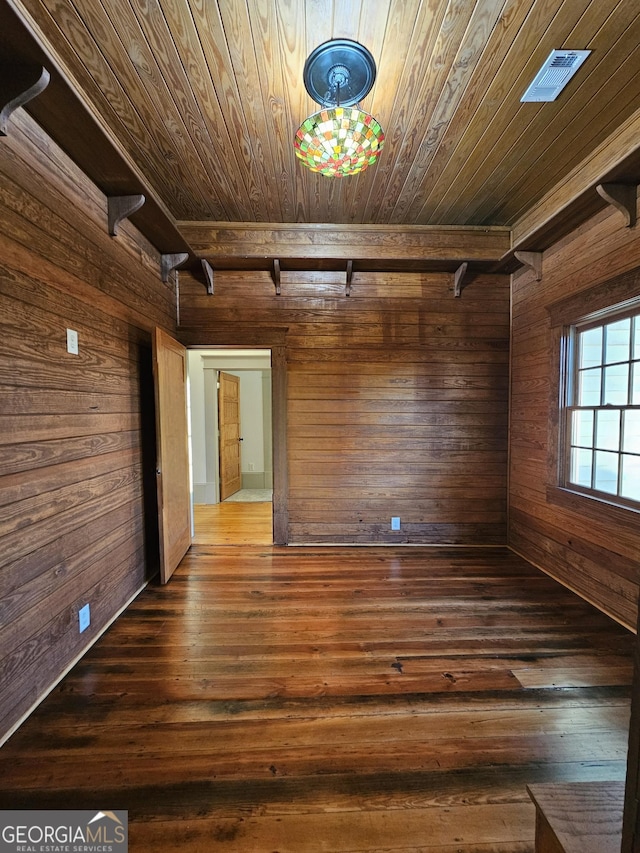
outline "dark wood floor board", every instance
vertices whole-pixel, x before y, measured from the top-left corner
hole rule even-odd
[[[517,658],[478,655],[436,656],[431,655],[415,656],[404,654],[373,655],[369,653],[344,657],[338,653],[331,656],[283,657],[252,656],[249,660],[242,657],[185,660],[185,656],[157,654],[153,660],[132,660],[128,658],[125,663],[109,660],[78,665],[78,676],[91,675],[94,692],[99,692],[103,683],[112,681],[114,669],[127,676],[128,683],[163,681],[173,676],[180,681],[203,682],[214,678],[222,691],[227,683],[243,680],[246,690],[251,682],[257,685],[271,679],[278,681],[288,679],[291,684],[323,678],[328,687],[337,677],[346,685],[355,685],[364,678],[398,681],[394,688],[405,693],[403,683],[419,691],[420,680],[431,684],[435,678],[443,678],[453,686],[461,671],[466,678],[494,674],[501,683],[504,672],[514,674],[523,686],[576,686],[575,679],[591,681],[606,685],[627,684],[632,674],[631,663],[621,655],[615,655],[538,658],[533,664]],[[331,665],[331,674],[327,675],[327,666]]]
[[[245,740],[264,749],[268,736],[268,748],[274,751],[328,748],[339,746],[347,750],[359,742],[376,753],[396,744],[401,729],[404,748],[413,742],[416,754],[435,742],[450,743],[452,731],[459,738],[476,739],[476,748],[504,738],[507,730],[510,737],[537,739],[546,735],[571,737],[604,733],[607,747],[620,748],[620,736],[610,737],[611,728],[623,729],[627,722],[627,708],[580,707],[571,709],[515,708],[487,713],[487,709],[431,712],[426,701],[421,708],[413,707],[410,712],[395,710],[391,713],[361,714],[359,709],[348,716],[311,714],[271,720],[267,733],[262,720],[218,720],[213,728],[210,721],[166,722],[159,733],[156,722],[137,722],[115,727],[108,721],[78,728],[55,720],[49,724],[45,743],[22,742],[21,760],[32,754],[63,756],[70,750],[87,744],[91,738],[93,755],[107,755],[117,750],[121,755],[140,750],[148,756],[174,753],[178,746],[180,754],[197,753],[213,751],[220,756],[249,751]]]
[[[420,565],[417,561],[413,566],[400,563],[395,567],[401,571],[395,573],[393,564],[383,567],[373,566],[369,576],[365,576],[367,586],[359,586],[357,573],[328,574],[319,570],[312,577],[309,572],[295,581],[297,591],[286,588],[294,582],[291,575],[282,578],[277,575],[268,577],[256,575],[256,582],[261,585],[259,590],[252,590],[245,581],[238,581],[234,584],[232,577],[227,577],[225,591],[210,589],[213,594],[246,598],[260,593],[264,595],[287,593],[286,602],[304,599],[305,595],[321,590],[327,595],[334,590],[351,594],[366,594],[375,599],[387,597],[392,601],[399,595],[415,593],[419,598],[430,597],[435,593],[447,599],[450,592],[464,592],[465,596],[483,594],[487,600],[494,591],[496,604],[503,606],[504,594],[516,595],[518,585],[522,580],[521,574],[485,576],[474,579],[473,572],[455,572],[447,578],[436,567],[426,575],[420,576]],[[540,578],[526,578],[529,585],[543,589],[551,586],[543,574]],[[413,578],[409,573],[413,568]],[[204,584],[203,592],[208,592]],[[363,553],[362,560],[367,558]],[[509,606],[508,600],[504,603]]]
[[[558,764],[533,762],[519,767],[490,767],[447,773],[437,770],[429,772],[377,773],[351,775],[338,773],[308,777],[287,777],[270,774],[269,779],[246,781],[193,780],[187,783],[150,779],[143,785],[112,787],[101,786],[99,795],[125,809],[138,820],[160,821],[169,816],[184,819],[185,807],[191,809],[195,819],[219,815],[227,817],[258,812],[262,814],[293,814],[300,810],[347,811],[353,808],[364,810],[510,802],[530,802],[525,786],[533,782],[542,783],[550,779],[571,782],[584,779],[586,771],[594,781],[624,779],[624,763],[575,762]],[[86,785],[78,788],[47,792],[47,802],[54,807],[65,807],[70,798],[81,807],[90,807],[98,795],[96,789]],[[25,789],[20,792],[5,792],[2,803],[28,805],[42,799],[42,791]]]
[[[594,634],[590,641],[580,642],[562,635],[539,637],[534,651],[531,642],[521,638],[497,638],[459,637],[403,641],[404,653],[398,654],[398,640],[379,641],[372,643],[349,642],[285,643],[228,644],[185,639],[167,650],[158,635],[136,636],[130,632],[126,640],[128,647],[127,662],[132,665],[144,665],[157,660],[161,651],[163,660],[170,662],[191,661],[213,661],[233,667],[236,663],[272,662],[297,660],[304,664],[326,661],[328,655],[340,661],[359,660],[363,657],[401,663],[403,669],[406,661],[415,662],[432,659],[482,658],[487,659],[516,659],[521,667],[524,662],[534,664],[540,659],[553,661],[568,650],[580,661],[589,653],[598,636]],[[92,665],[101,663],[115,666],[121,662],[121,644],[125,635],[110,635],[92,654]]]
[[[532,688],[522,692],[486,691],[424,695],[407,693],[381,696],[354,696],[287,698],[272,697],[268,699],[238,702],[225,700],[168,702],[153,694],[146,696],[125,694],[111,695],[84,695],[75,691],[69,681],[65,681],[30,722],[27,737],[32,739],[50,731],[73,730],[108,724],[114,727],[135,725],[210,722],[269,720],[343,716],[356,712],[361,717],[387,715],[452,713],[470,711],[480,711],[486,714],[502,711],[560,709],[567,715],[580,708],[601,710],[605,716],[619,709],[629,712],[629,685],[570,688]],[[14,736],[15,745],[23,735],[22,731]]]
[[[385,629],[395,629],[399,632],[396,636],[403,639],[434,637],[434,632],[457,629],[463,638],[465,631],[479,631],[476,635],[486,637],[509,636],[510,629],[521,627],[524,633],[536,631],[536,621],[541,622],[543,628],[552,628],[553,614],[548,607],[518,612],[518,608],[499,607],[468,598],[464,605],[440,599],[429,606],[407,605],[404,610],[398,608],[376,609],[372,607],[351,608],[350,619],[339,625],[333,622],[334,632],[331,636],[338,641],[351,640],[363,642],[374,642],[385,637]],[[239,625],[245,625],[247,639],[254,632],[264,634],[268,629],[255,618],[261,615],[260,602],[252,602],[244,619],[240,609],[234,611],[210,609],[196,601],[193,605],[163,606],[154,605],[144,613],[151,625],[156,620],[181,617],[185,620],[183,638],[200,635],[204,627],[218,642],[222,635],[232,635]],[[286,643],[297,637],[302,641],[309,637],[315,638],[323,628],[331,629],[332,616],[320,611],[316,603],[284,613],[283,608],[270,607],[271,616],[287,616],[290,621],[283,629]],[[591,621],[580,607],[568,609],[568,615],[577,618],[577,627],[589,630]],[[371,617],[377,614],[380,620],[378,626],[371,624]],[[315,624],[309,624],[312,619],[318,620]]]
[[[213,676],[196,677],[182,676],[177,670],[162,677],[132,675],[126,678],[126,690],[129,695],[145,695],[152,691],[166,700],[175,702],[198,699],[204,701],[232,700],[249,701],[272,698],[299,698],[307,696],[381,696],[400,693],[428,695],[435,693],[517,690],[523,689],[515,676],[508,670],[466,671],[461,667],[444,674],[440,672],[414,678],[395,679],[393,675],[379,674],[346,677],[340,673],[313,677],[285,675],[265,676],[241,680],[235,677]],[[120,695],[124,683],[111,680],[99,681],[94,684],[82,684],[76,689],[88,695]]]
[[[514,853],[522,853],[529,848],[521,846],[519,852],[513,845],[517,841],[509,826],[529,819],[532,810],[525,803],[495,806],[464,806],[445,810],[435,809],[393,809],[367,814],[366,819],[359,811],[334,813],[329,821],[325,814],[296,815],[289,819],[278,817],[253,817],[197,822],[177,828],[173,823],[170,835],[162,823],[140,825],[140,840],[147,850],[160,843],[165,850],[183,850],[186,846],[195,853],[218,849],[244,853],[248,850],[276,850],[280,853],[297,853],[301,850],[312,851],[336,850],[342,853],[400,851],[448,851]],[[131,837],[132,844],[136,845],[136,830]],[[455,839],[455,846],[447,844],[450,839]]]
[[[183,746],[181,737],[173,737],[171,730],[154,732],[154,746],[149,746],[143,738],[120,738],[117,752],[121,761],[113,762],[114,748],[99,752],[94,747],[95,738],[87,734],[82,738],[60,738],[59,750],[30,750],[13,761],[10,771],[13,790],[34,788],[33,764],[44,764],[49,770],[46,778],[39,774],[39,786],[42,790],[80,788],[85,784],[93,788],[141,785],[168,772],[175,783],[214,779],[221,780],[268,779],[274,776],[303,777],[323,775],[420,772],[462,772],[487,766],[522,766],[535,763],[596,762],[605,764],[623,762],[626,755],[626,738],[619,733],[542,734],[529,737],[502,733],[493,737],[462,739],[464,735],[420,741],[405,741],[398,726],[396,741],[375,742],[361,735],[356,743],[326,743],[297,746],[287,743],[269,742],[263,728],[259,741],[244,739],[225,747],[219,738],[208,736],[190,749]],[[91,753],[91,766],[76,761],[79,750]]]
[[[356,593],[353,597],[327,595],[328,607],[338,607],[349,611],[348,615],[354,619],[353,624],[342,624],[336,627],[336,638],[348,636],[355,631],[362,642],[372,638],[383,639],[367,621],[375,612],[380,616],[380,625],[399,623],[405,626],[399,637],[412,637],[419,631],[422,636],[437,634],[445,638],[448,631],[465,630],[463,628],[490,629],[505,635],[510,624],[516,624],[516,611],[487,600],[486,596],[461,595],[461,601],[453,605],[440,595],[422,604],[409,598],[404,608],[383,601],[377,609],[372,597],[364,597],[360,604]],[[332,618],[325,612],[320,612],[317,601],[322,592],[310,594],[313,600],[297,603],[290,608],[284,607],[277,597],[246,597],[245,606],[250,609],[247,633],[264,631],[263,625],[259,622],[262,608],[270,607],[273,616],[291,618],[291,623],[285,630],[286,640],[292,640],[294,635],[315,630],[304,620],[317,619],[320,627]],[[151,615],[162,617],[183,615],[185,619],[185,637],[200,624],[217,633],[231,630],[233,622],[242,619],[242,602],[230,601],[225,609],[223,604],[204,600],[193,607],[160,607]],[[520,624],[524,631],[535,626],[536,619],[544,619],[548,612],[537,610],[528,613],[523,606]],[[451,585],[451,595],[455,595],[459,588]],[[472,615],[474,608],[480,611]]]
[[[381,616],[377,633],[370,623],[370,614],[361,614],[353,617],[353,624],[337,628],[331,638],[335,649],[350,645],[366,653],[385,641],[391,644],[390,653],[394,656],[419,652],[429,653],[431,647],[436,653],[445,638],[448,644],[442,651],[451,654],[451,645],[457,643],[467,648],[466,641],[484,642],[486,650],[501,648],[501,641],[511,642],[513,631],[518,629],[517,620],[505,615],[506,626],[502,627],[495,624],[503,614],[492,614],[484,619],[474,620],[455,613],[440,617],[425,613],[411,614],[412,620],[409,625],[403,624],[402,615],[396,614]],[[200,648],[202,635],[206,632],[208,641],[224,647],[228,645],[243,627],[241,615],[235,614],[229,618],[213,613],[209,618],[189,619],[181,640],[191,650]],[[316,619],[318,630],[331,630],[330,620],[322,620],[312,609],[305,614],[295,618],[293,626],[279,638],[286,645],[307,644],[322,651],[326,641],[320,640],[309,622]],[[530,635],[528,649],[522,647],[522,654],[538,655],[550,639],[555,639],[561,649],[564,636],[569,643],[571,631],[549,633],[550,616],[542,612],[539,619],[544,623],[539,637],[532,625],[534,613],[523,632]],[[274,640],[268,629],[254,623],[245,626],[246,651],[249,655],[256,646],[264,650]],[[149,630],[159,635],[166,620],[185,617],[183,611],[178,609],[156,612],[150,621]],[[585,627],[596,645],[600,638],[605,645],[613,642],[604,631],[595,634],[587,623]],[[575,629],[580,630],[584,623],[580,620]]]
[[[17,808],[99,807],[102,803],[129,810],[131,851],[169,850],[313,853],[317,851],[384,853],[532,853],[535,821],[526,785],[558,781],[623,780],[625,775],[633,637],[620,626],[504,548],[341,548],[199,545],[192,548],[167,587],[148,586],[0,751],[0,805]]]

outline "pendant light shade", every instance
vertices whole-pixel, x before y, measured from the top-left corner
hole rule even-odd
[[[294,144],[296,154],[309,169],[327,176],[338,177],[356,174],[376,162],[381,152],[384,141],[384,134],[380,125],[374,117],[355,107],[336,107],[322,110],[308,117],[297,131]]]
[[[295,153],[310,170],[332,178],[357,174],[377,161],[384,143],[384,133],[378,121],[359,107],[359,102],[372,88],[376,74],[375,62],[369,51],[359,43],[344,39],[336,39],[318,46],[306,60],[303,76],[306,89],[310,96],[324,108],[308,117],[301,125],[294,138]]]

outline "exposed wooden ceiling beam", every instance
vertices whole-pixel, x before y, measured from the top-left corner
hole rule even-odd
[[[185,222],[178,222],[178,227],[188,243],[200,257],[206,257],[214,266],[217,258],[239,257],[244,258],[316,259],[423,260],[496,262],[510,247],[510,230],[502,227],[426,226],[383,226],[315,224],[303,224],[208,222]]]

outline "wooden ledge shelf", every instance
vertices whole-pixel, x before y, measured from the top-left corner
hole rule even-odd
[[[196,256],[178,228],[172,216],[160,198],[153,191],[142,174],[117,139],[108,135],[101,120],[88,100],[76,91],[73,83],[66,78],[64,69],[59,59],[31,25],[18,6],[3,3],[0,7],[0,53],[3,67],[11,69],[12,77],[16,68],[42,67],[47,69],[49,83],[38,97],[31,99],[23,98],[27,110],[32,116],[107,197],[144,197],[145,203],[127,213],[133,223],[161,253],[189,253],[192,264],[196,264]],[[117,220],[121,212],[112,208],[109,227],[117,229]],[[0,79],[0,94],[3,87]]]
[[[535,853],[621,853],[622,823],[625,782],[604,782],[551,783],[527,786],[527,790],[536,808],[536,822]]]

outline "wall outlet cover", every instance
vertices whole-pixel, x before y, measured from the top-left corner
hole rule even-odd
[[[400,517],[392,517],[391,520],[391,530],[395,531],[399,531],[401,528],[401,522]]]
[[[71,354],[79,354],[78,333],[77,331],[70,329],[66,329],[67,341],[67,352]]]
[[[78,612],[79,626],[79,632],[81,633],[89,627],[90,623],[90,606],[87,602]]]

